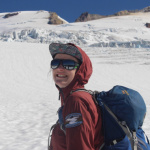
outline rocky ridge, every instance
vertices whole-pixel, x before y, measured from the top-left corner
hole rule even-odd
[[[150,6],[149,6],[145,8],[140,10],[123,10],[116,13],[112,15],[103,15],[95,14],[91,14],[87,12],[82,13],[75,21],[76,22],[86,22],[87,21],[100,19],[108,17],[119,16],[130,15],[132,13],[143,12],[147,13],[145,12],[150,12]]]
[[[103,18],[106,17],[98,14],[90,14],[87,12],[83,12],[85,13],[82,13],[80,17],[75,20],[75,22],[83,22],[91,20],[94,20]]]

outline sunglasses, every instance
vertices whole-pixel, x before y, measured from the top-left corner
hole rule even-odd
[[[53,59],[51,62],[51,68],[54,69],[58,68],[60,64],[66,69],[69,70],[73,70],[78,68],[79,66],[80,65],[76,62],[72,60],[60,59]]]

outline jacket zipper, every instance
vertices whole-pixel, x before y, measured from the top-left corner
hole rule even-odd
[[[61,97],[60,95],[62,95],[63,101],[63,106],[64,104],[64,94],[61,88],[58,87],[59,91],[59,101]]]

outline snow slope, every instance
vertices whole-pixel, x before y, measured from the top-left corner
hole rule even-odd
[[[31,23],[26,20],[24,24],[12,24],[20,21],[15,16],[9,19],[13,20],[5,20],[1,17],[5,14],[0,14],[0,63],[0,144],[0,150],[42,150],[47,148],[47,140],[49,129],[57,120],[57,116],[56,112],[60,105],[58,98],[58,92],[53,82],[49,64],[50,64],[51,59],[48,48],[49,44],[54,41],[67,42],[76,42],[88,54],[93,64],[93,74],[86,88],[92,90],[107,91],[115,85],[123,85],[136,90],[139,91],[145,100],[147,107],[147,115],[143,127],[150,139],[150,91],[150,48],[148,44],[149,42],[150,29],[144,27],[144,23],[149,21],[149,13],[142,14],[138,14],[131,16],[114,17],[83,23],[74,23],[61,25],[57,26]],[[38,40],[43,36],[43,42]],[[44,21],[44,19],[39,19],[39,22]],[[30,17],[25,15],[24,19]],[[111,47],[111,42],[115,45]],[[31,15],[31,11],[27,13]],[[16,38],[12,37],[16,34]]]
[[[26,43],[0,42],[0,82],[0,136],[1,134],[0,143],[0,150],[42,150],[47,148],[47,138],[50,126],[56,122],[57,118],[56,112],[61,103],[58,100],[58,92],[55,87],[52,78],[49,65],[51,58],[48,49],[48,44]],[[149,102],[150,94],[150,56],[150,49],[133,49],[122,48],[118,49],[114,48],[96,48],[82,47],[92,60],[94,72],[86,88],[89,89],[103,91],[101,90],[107,91],[115,85],[123,85],[135,89],[141,93],[147,105],[147,116],[144,124],[144,128],[148,136],[150,137],[150,100]]]
[[[48,25],[47,22],[48,12],[44,11],[39,11],[37,12],[20,12],[19,15],[6,19],[3,18],[4,14],[0,14],[0,40],[5,41],[20,41],[44,43],[57,42],[59,41],[64,42],[71,42],[75,43],[79,45],[95,47],[95,46],[100,47],[132,47],[134,48],[139,47],[150,48],[150,42],[149,38],[150,32],[149,28],[145,28],[145,24],[150,21],[150,12],[144,13],[136,13],[132,15],[126,16],[121,16],[106,18],[101,19],[93,21],[78,23],[68,23],[60,25],[54,26],[56,25]]]
[[[0,13],[0,19],[1,23],[0,27],[1,31],[5,32],[5,31],[7,32],[9,30],[14,30],[18,28],[18,29],[33,28],[47,28],[51,25],[48,24],[49,18],[51,14],[51,13],[47,11],[42,10],[40,11],[23,11],[17,12],[19,14],[8,18],[4,18],[5,15],[10,13]],[[69,23],[63,19],[62,18],[58,16],[64,23]],[[16,12],[12,12],[12,14],[15,13],[16,13]]]

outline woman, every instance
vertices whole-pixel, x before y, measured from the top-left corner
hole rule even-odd
[[[101,113],[99,109],[95,104],[90,94],[84,91],[71,92],[78,89],[83,89],[85,84],[87,83],[92,73],[92,66],[91,62],[89,58],[83,50],[77,46],[71,43],[67,44],[52,43],[49,47],[50,52],[53,58],[51,65],[53,76],[54,81],[58,90],[59,90],[59,94],[61,99],[61,106],[60,116],[62,113],[63,127],[62,125],[60,117],[58,122],[55,126],[52,133],[50,145],[49,149],[52,150],[98,150],[102,146],[103,140],[102,128]]]

